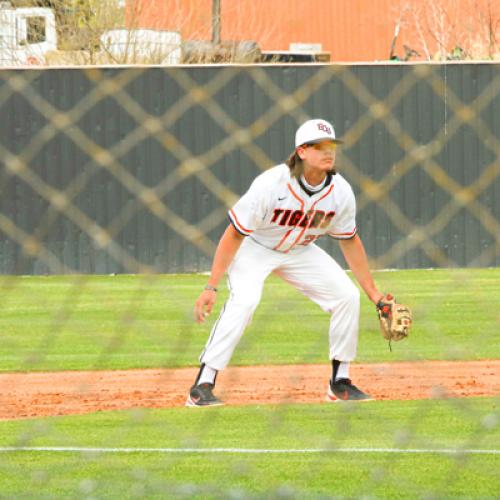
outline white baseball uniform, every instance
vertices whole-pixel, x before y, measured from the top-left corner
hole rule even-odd
[[[348,362],[355,358],[357,347],[359,315],[359,291],[345,272],[331,256],[314,244],[315,239],[327,234],[337,239],[351,239],[356,233],[355,213],[356,209],[354,195],[350,185],[340,174],[328,175],[321,190],[314,192],[307,188],[304,181],[291,176],[289,168],[286,164],[280,164],[264,172],[255,179],[249,189],[229,211],[229,218],[235,229],[246,237],[228,269],[228,285],[230,294],[214,326],[199,361],[216,370],[225,369],[260,300],[264,281],[273,272],[295,287],[331,315],[329,336],[330,346],[329,358]]]

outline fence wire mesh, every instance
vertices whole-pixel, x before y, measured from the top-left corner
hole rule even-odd
[[[497,64],[321,65],[173,67],[121,67],[0,71],[0,132],[1,179],[0,244],[2,352],[0,407],[2,488],[6,497],[29,496],[40,490],[45,496],[125,497],[393,497],[494,496],[500,487],[496,473],[499,452],[498,377],[499,282],[500,72]],[[396,273],[376,273],[377,280],[412,304],[416,319],[413,337],[391,354],[380,338],[371,305],[363,301],[359,357],[353,371],[381,401],[370,407],[320,405],[329,373],[326,347],[328,318],[273,277],[266,286],[263,301],[233,360],[233,367],[221,375],[220,388],[230,407],[196,416],[181,407],[197,371],[196,362],[211,325],[194,326],[191,307],[207,278],[201,274],[164,274],[207,272],[218,240],[227,224],[227,211],[258,173],[284,160],[292,150],[295,128],[314,115],[330,119],[345,142],[336,163],[356,192],[359,229],[375,269],[400,268]],[[320,243],[340,259],[334,241]],[[454,396],[491,396],[477,399]],[[354,470],[355,482],[345,471]]]

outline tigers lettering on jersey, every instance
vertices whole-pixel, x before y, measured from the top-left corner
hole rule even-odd
[[[270,222],[283,226],[291,226],[289,227],[297,226],[310,229],[311,228],[327,228],[332,219],[335,215],[335,211],[325,212],[321,210],[310,210],[306,213],[301,210],[295,210],[279,208],[275,208]]]
[[[351,187],[343,177],[339,174],[317,192],[311,193],[304,189],[300,181],[291,175],[290,170],[286,164],[280,164],[260,174],[252,183],[249,189],[228,212],[229,218],[236,231],[245,236],[249,236],[259,244],[270,249],[286,253],[315,241],[319,237],[326,234],[338,239],[346,239],[354,236],[356,231],[355,216],[355,200]]]

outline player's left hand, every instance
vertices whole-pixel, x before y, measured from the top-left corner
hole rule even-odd
[[[194,313],[196,323],[203,323],[208,315],[210,314],[214,305],[216,301],[216,297],[217,293],[213,290],[209,290],[205,289],[200,295],[195,304]]]
[[[408,337],[412,323],[412,314],[411,309],[407,306],[397,303],[392,294],[386,294],[376,305],[378,315],[382,334],[384,338],[390,341],[398,341]]]

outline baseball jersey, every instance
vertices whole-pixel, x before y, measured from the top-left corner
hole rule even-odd
[[[313,193],[306,188],[302,182],[291,175],[289,167],[285,164],[280,164],[264,172],[255,178],[249,189],[229,211],[229,219],[238,232],[253,239],[258,243],[270,249],[286,253],[295,249],[300,249],[326,234],[338,239],[352,238],[356,233],[356,207],[354,194],[348,182],[339,173],[333,176],[329,174],[324,187],[318,192]]]

